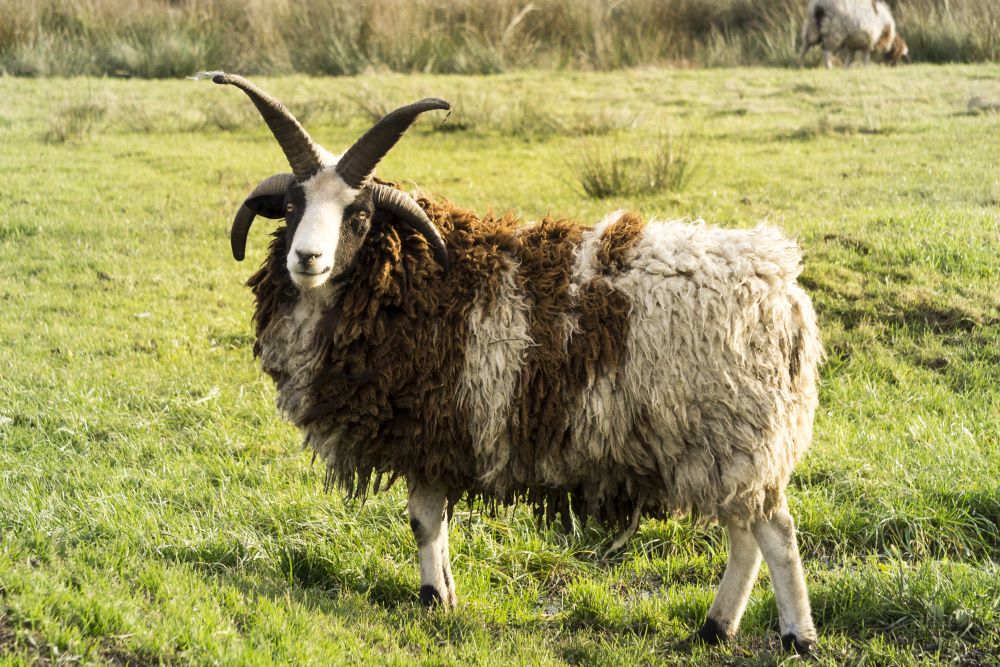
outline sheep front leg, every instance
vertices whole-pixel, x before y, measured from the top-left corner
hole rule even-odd
[[[457,602],[449,559],[448,536],[447,495],[444,488],[409,482],[409,495],[408,510],[410,517],[410,525],[417,544],[421,576],[420,601],[426,607],[441,605],[446,608],[453,608]]]
[[[752,530],[769,568],[778,609],[782,643],[786,650],[794,648],[800,654],[809,653],[815,645],[817,636],[812,619],[809,600],[797,544],[794,522],[785,504],[770,519],[761,519],[754,523]]]
[[[826,69],[833,69],[833,54],[831,49],[824,48],[823,53],[823,57],[824,65]]]
[[[761,554],[752,532],[731,522],[727,528],[729,540],[729,553],[727,565],[717,593],[704,624],[698,633],[698,637],[708,644],[716,644],[732,638],[735,634],[756,581],[761,562]]]

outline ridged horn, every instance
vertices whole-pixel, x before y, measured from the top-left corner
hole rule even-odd
[[[427,240],[437,261],[446,269],[449,267],[449,257],[446,245],[440,233],[423,210],[411,196],[395,188],[377,183],[372,186],[372,196],[375,207],[392,213],[408,222],[411,226]]]
[[[434,98],[426,98],[412,104],[396,109],[382,118],[348,149],[340,159],[335,170],[351,188],[359,188],[366,182],[378,163],[398,141],[421,113],[432,110],[450,110],[450,104],[442,99]]]
[[[260,215],[274,219],[282,218],[285,214],[278,204],[278,208],[262,208],[264,201],[258,198],[269,198],[278,195],[283,195],[296,180],[294,175],[289,173],[279,173],[271,176],[258,184],[252,192],[244,201],[237,213],[232,226],[230,235],[232,252],[235,259],[241,262],[244,258],[248,233],[255,216]]]
[[[307,179],[323,167],[319,148],[299,122],[281,102],[242,76],[220,72],[212,72],[197,76],[210,76],[214,83],[233,85],[244,91],[251,99],[282,149],[295,176],[300,181]]]

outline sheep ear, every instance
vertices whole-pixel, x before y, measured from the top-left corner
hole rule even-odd
[[[284,201],[287,190],[296,181],[291,173],[280,173],[272,176],[259,183],[253,191],[245,200],[236,214],[231,230],[231,247],[234,258],[238,261],[242,261],[245,256],[246,242],[250,227],[254,219],[258,215],[272,219],[280,219],[285,216],[284,207]]]

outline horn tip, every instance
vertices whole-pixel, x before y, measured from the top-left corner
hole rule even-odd
[[[443,99],[439,98],[426,98],[423,102],[429,106],[436,109],[445,110],[451,110],[451,106],[450,103]]]

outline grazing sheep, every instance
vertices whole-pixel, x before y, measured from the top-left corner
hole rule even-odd
[[[427,99],[389,113],[339,158],[318,147],[280,102],[241,77],[216,72],[205,76],[243,89],[257,106],[288,158],[293,173],[268,177],[243,202],[231,230],[232,253],[241,260],[254,215],[287,220],[274,234],[262,268],[247,281],[256,298],[254,352],[277,385],[278,405],[327,465],[327,479],[357,498],[407,478],[410,522],[418,546],[423,604],[456,605],[448,554],[448,517],[453,503],[463,496],[490,504],[527,503],[546,519],[572,511],[623,531],[612,548],[622,545],[642,518],[692,514],[728,527],[731,555],[717,597],[698,636],[712,643],[731,637],[738,627],[763,557],[771,567],[784,646],[807,652],[817,639],[785,491],[793,466],[810,443],[821,349],[812,303],[796,283],[801,257],[796,245],[771,227],[742,232],[677,222],[646,224],[634,213],[616,212],[592,229],[554,218],[526,225],[511,215],[479,217],[450,203],[411,197],[371,176],[374,167],[422,111],[449,108],[443,100]]]
[[[845,65],[850,66],[855,55],[863,53],[865,65],[869,64],[872,53],[881,54],[888,64],[897,65],[901,62],[909,62],[908,49],[904,41],[896,31],[895,22],[888,6],[881,0],[811,0],[808,7],[802,38],[803,44],[799,59],[801,66],[807,53],[813,46],[822,45],[825,67],[832,68],[832,54],[837,51],[845,51]]]

